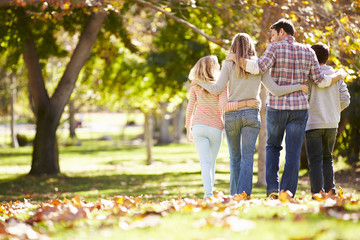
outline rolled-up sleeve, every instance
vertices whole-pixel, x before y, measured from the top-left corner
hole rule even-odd
[[[322,81],[318,82],[317,87],[321,88],[325,88],[330,86],[332,82],[332,75],[326,75],[322,76],[324,77]]]

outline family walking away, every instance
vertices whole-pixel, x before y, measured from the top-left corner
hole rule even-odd
[[[263,55],[258,59],[253,41],[247,33],[238,33],[233,39],[228,56],[223,64],[219,75],[220,68],[216,56],[208,56],[200,59],[194,66],[189,75],[191,82],[189,101],[186,113],[186,121],[187,137],[190,142],[193,137],[200,161],[202,178],[205,192],[204,199],[212,197],[214,184],[216,159],[221,145],[222,131],[224,127],[229,150],[230,164],[230,195],[245,193],[251,196],[255,146],[260,128],[259,102],[260,82],[268,90],[266,119],[267,127],[266,166],[267,196],[275,199],[280,190],[288,190],[295,196],[298,180],[301,148],[306,128],[306,140],[311,146],[307,145],[310,167],[311,191],[314,193],[331,190],[335,193],[332,165],[332,154],[335,138],[330,138],[336,129],[340,118],[340,111],[349,105],[350,97],[343,81],[337,81],[345,77],[345,71],[335,71],[323,63],[320,67],[316,53],[316,47],[311,48],[303,44],[297,43],[294,38],[295,29],[291,22],[282,18],[270,27],[271,33],[271,42]],[[279,158],[284,134],[286,147],[285,168],[279,184]],[[323,120],[322,126],[330,126],[315,132],[313,129],[319,130],[319,125],[311,123],[312,118],[317,124],[319,119]],[[310,100],[308,103],[308,93],[309,89],[307,83],[311,86]],[[221,118],[225,112],[225,125]],[[316,142],[318,149],[311,149]],[[334,101],[326,101],[330,97]],[[321,179],[318,175],[323,172]],[[315,134],[308,137],[311,132]]]

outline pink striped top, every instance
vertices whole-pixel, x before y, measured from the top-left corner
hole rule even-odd
[[[193,125],[198,124],[202,124],[217,128],[221,130],[224,128],[223,117],[223,111],[232,111],[238,109],[240,106],[240,102],[228,102],[227,87],[218,95],[206,94],[203,89],[197,89],[194,85],[190,89],[190,94],[188,103],[186,111],[186,126],[187,128]],[[195,108],[195,113],[193,112]]]

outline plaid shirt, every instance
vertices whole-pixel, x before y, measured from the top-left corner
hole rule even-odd
[[[272,43],[268,47],[262,57],[257,60],[261,74],[267,71],[271,68],[271,75],[274,81],[279,85],[306,84],[307,79],[313,82],[317,85],[324,79],[324,75],[321,74],[319,65],[315,54],[313,50],[305,45],[297,43],[293,36],[288,36],[281,41]],[[307,94],[301,91],[297,91],[292,93],[277,97],[272,95],[270,92],[268,95],[267,106],[280,110],[304,110],[308,108]]]

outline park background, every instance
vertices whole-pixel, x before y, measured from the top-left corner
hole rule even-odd
[[[184,114],[189,84],[187,78],[189,70],[200,57],[211,54],[217,55],[220,61],[224,60],[232,38],[237,32],[245,32],[253,37],[260,57],[269,42],[269,26],[281,17],[292,20],[297,31],[295,37],[298,42],[309,44],[323,42],[330,45],[331,53],[328,64],[336,68],[344,68],[348,75],[346,80],[351,96],[351,105],[342,113],[335,153],[336,179],[346,193],[359,198],[360,111],[358,107],[360,102],[360,62],[359,1],[297,1],[293,0],[273,1],[260,0],[248,1],[80,1],[12,1],[0,0],[1,23],[0,28],[0,100],[0,145],[0,199],[4,204],[30,198],[34,205],[54,199],[72,198],[75,203],[82,203],[79,197],[94,202],[119,196],[142,196],[142,202],[203,197],[199,163],[194,146],[184,141]],[[263,120],[255,160],[253,198],[265,198],[264,166],[266,130]],[[223,141],[217,165],[216,188],[221,194],[229,194],[227,141]],[[302,155],[298,198],[305,198],[309,192],[306,157]],[[358,233],[348,230],[359,216],[357,215],[329,237],[350,239]],[[70,235],[67,226],[58,231],[48,226],[43,229],[32,225],[37,232],[52,236]],[[323,231],[321,226],[310,232],[297,229],[294,234],[305,233],[314,238],[331,231]],[[270,221],[266,221],[265,232],[273,228],[272,222],[282,218],[281,213],[268,213]],[[11,224],[7,220],[12,216],[1,210],[6,230]],[[170,224],[187,221],[186,217],[176,215]],[[331,221],[330,228],[336,225],[336,221],[319,216],[321,222]],[[249,218],[268,218],[258,213],[252,213]],[[313,222],[305,217],[304,230]],[[296,220],[292,218],[279,225],[290,225]],[[126,233],[133,237],[143,232],[132,231]],[[353,214],[359,210],[355,208],[343,208]],[[221,235],[221,229],[210,230],[206,238],[214,231]],[[263,88],[261,96],[263,103],[267,95]],[[200,238],[195,230],[189,238]],[[159,232],[155,226],[152,233],[158,237]],[[228,238],[234,228],[221,237]],[[88,232],[87,228],[80,228],[79,232]],[[276,231],[267,236],[276,238]],[[294,238],[291,233],[283,239]],[[262,105],[262,119],[266,111]],[[84,233],[85,239],[93,233]],[[254,239],[260,237],[252,232]],[[29,219],[29,212],[23,219]]]

